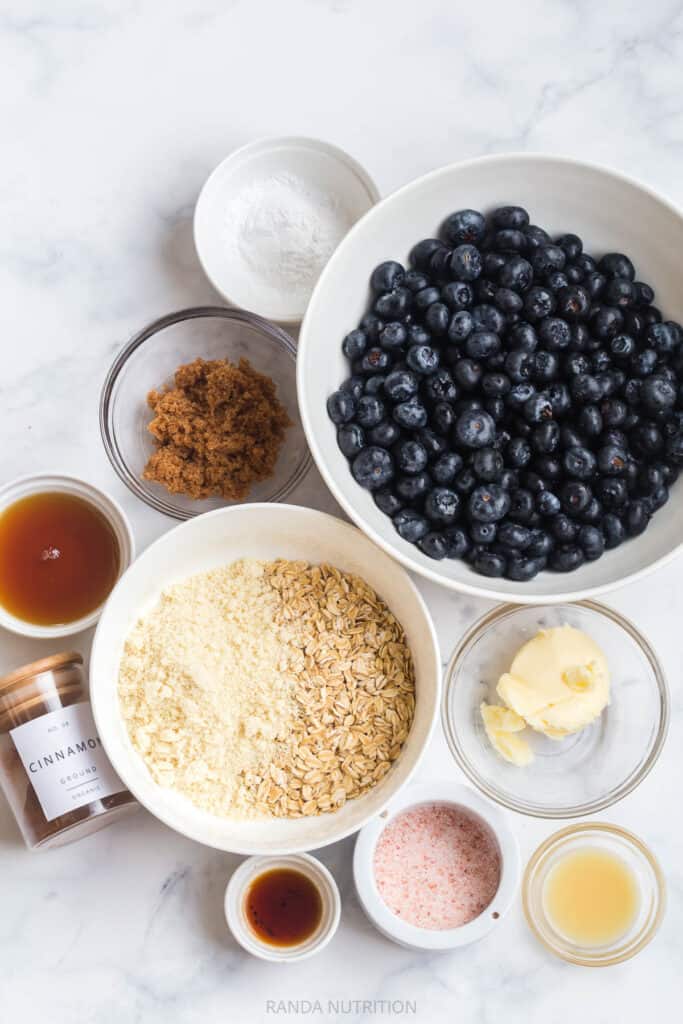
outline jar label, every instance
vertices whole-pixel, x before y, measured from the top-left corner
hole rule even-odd
[[[10,730],[10,734],[46,818],[49,821],[92,802],[125,791],[125,787],[109,762],[98,736],[90,704],[86,701],[58,709]]]

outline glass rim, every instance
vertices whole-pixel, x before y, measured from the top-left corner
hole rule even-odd
[[[659,695],[659,718],[657,731],[650,748],[643,762],[634,768],[624,780],[603,795],[585,803],[556,808],[532,804],[508,795],[482,778],[473,768],[463,752],[449,712],[450,696],[455,684],[455,670],[475,642],[493,623],[514,613],[544,606],[509,603],[498,605],[475,621],[455,646],[445,670],[441,713],[442,725],[448,747],[457,764],[474,786],[496,803],[518,813],[531,817],[554,820],[575,818],[599,812],[615,804],[635,789],[651,771],[661,752],[668,732],[670,712],[669,691],[665,675],[657,655],[645,637],[630,620],[608,606],[592,600],[583,600],[576,602],[569,601],[547,606],[557,610],[563,604],[587,609],[594,613],[605,616],[624,630],[642,651],[651,667]]]
[[[643,840],[629,830],[614,824],[598,821],[590,821],[570,825],[557,831],[545,839],[533,852],[524,871],[521,888],[522,907],[527,924],[532,933],[542,946],[558,957],[572,964],[591,967],[607,967],[627,961],[641,951],[653,938],[661,925],[666,909],[667,900],[666,881],[658,860]],[[582,834],[596,832],[622,839],[646,861],[654,876],[657,900],[653,916],[633,945],[617,949],[612,955],[608,954],[601,960],[593,959],[575,953],[559,944],[550,943],[539,928],[531,908],[530,892],[534,873],[555,848]]]
[[[185,308],[162,316],[151,322],[130,338],[116,355],[105,377],[100,394],[99,411],[100,434],[107,455],[114,471],[132,493],[150,507],[174,519],[184,521],[202,513],[183,510],[164,498],[150,494],[131,471],[120,449],[112,417],[112,401],[119,378],[130,358],[147,340],[167,328],[189,320],[207,318],[225,319],[249,325],[260,330],[286,351],[296,366],[297,346],[293,339],[281,327],[249,311],[230,307],[205,305]],[[312,457],[307,444],[305,452],[292,474],[274,494],[263,500],[267,502],[278,502],[287,497],[306,475],[312,463]]]

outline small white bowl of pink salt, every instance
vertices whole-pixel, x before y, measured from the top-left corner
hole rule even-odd
[[[504,813],[467,787],[448,782],[409,786],[378,816],[359,832],[354,853],[354,877],[359,899],[369,919],[382,934],[405,947],[432,951],[451,950],[477,941],[496,928],[509,909],[517,891],[520,869],[518,844]]]

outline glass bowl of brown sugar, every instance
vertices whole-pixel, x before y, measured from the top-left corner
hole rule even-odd
[[[104,446],[115,471],[134,494],[162,513],[181,520],[231,504],[282,501],[305,476],[311,460],[300,419],[296,395],[296,345],[290,336],[277,326],[245,310],[208,306],[181,310],[158,319],[136,334],[117,355],[104,383],[100,403],[100,426]]]

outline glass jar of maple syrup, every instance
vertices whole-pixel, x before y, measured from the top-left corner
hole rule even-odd
[[[46,848],[65,844],[101,828],[139,806],[111,766],[98,736],[86,690],[82,656],[76,652],[65,652],[41,659],[0,678],[0,784],[9,802],[29,849]]]
[[[80,631],[94,624],[112,588],[133,557],[132,532],[123,512],[109,496],[90,485],[73,477],[42,475],[21,479],[0,488],[0,625],[15,632],[34,637],[57,637]]]

